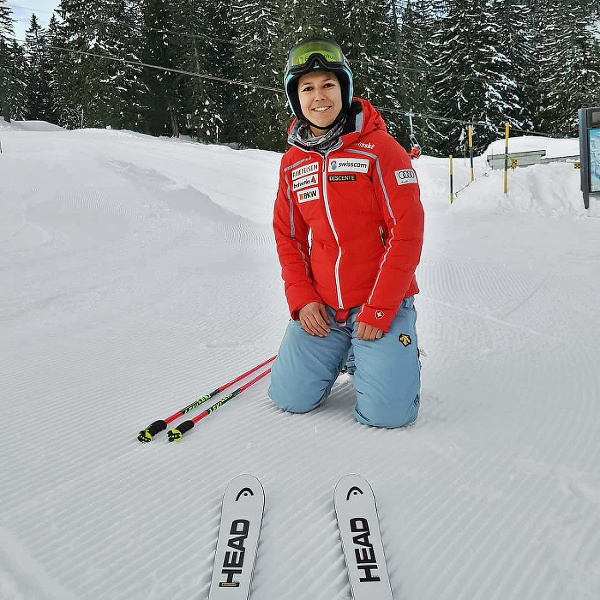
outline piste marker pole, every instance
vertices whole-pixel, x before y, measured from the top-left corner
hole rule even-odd
[[[194,427],[196,423],[203,419],[249,387],[267,375],[271,372],[271,367],[259,375],[239,388],[235,390],[223,398],[206,410],[192,419],[184,421],[175,428],[167,432],[168,440],[170,442],[176,442],[180,441],[183,435],[188,431]]]
[[[274,356],[240,375],[231,381],[222,385],[208,394],[205,395],[163,420],[158,420],[152,423],[145,429],[140,431],[137,439],[143,443],[149,443],[156,434],[166,429],[168,424],[199,406],[212,398],[216,395],[240,381],[274,360],[277,356]]]

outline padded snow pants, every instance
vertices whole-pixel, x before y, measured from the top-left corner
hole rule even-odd
[[[414,297],[404,299],[388,331],[378,340],[367,341],[356,339],[356,318],[359,308],[352,309],[345,324],[339,324],[334,321],[335,310],[327,306],[330,324],[330,333],[322,338],[310,335],[303,330],[299,321],[290,320],[277,357],[272,367],[269,395],[275,404],[288,412],[303,413],[313,410],[326,400],[343,366],[349,361],[349,373],[354,369],[354,382],[357,398],[353,413],[357,421],[367,425],[392,428],[410,424],[416,419],[419,406],[420,382],[420,367],[418,354]]]

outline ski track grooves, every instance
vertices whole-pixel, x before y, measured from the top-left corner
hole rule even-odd
[[[240,183],[266,156],[148,139],[117,132],[60,132],[40,140],[40,168],[7,193],[0,269],[16,279],[0,289],[2,307],[0,383],[4,429],[0,442],[3,476],[0,504],[0,594],[8,600],[136,600],[140,599],[205,600],[210,584],[223,492],[230,479],[243,471],[257,476],[264,485],[266,500],[251,600],[350,600],[350,591],[333,508],[333,488],[343,474],[356,471],[369,480],[375,492],[394,598],[407,600],[596,600],[600,585],[600,451],[596,435],[599,420],[596,309],[600,290],[569,263],[577,257],[505,265],[496,245],[477,245],[442,215],[434,225],[450,224],[435,248],[447,242],[446,254],[426,246],[418,277],[422,292],[417,298],[419,345],[425,349],[420,417],[412,427],[385,431],[358,425],[351,414],[356,397],[350,376],[341,376],[324,404],[307,416],[283,413],[269,401],[267,377],[200,422],[177,444],[169,444],[163,431],[147,446],[136,441],[137,433],[275,354],[289,318],[267,210],[238,201],[226,191],[250,195]],[[67,173],[72,185],[64,188],[52,175],[72,133],[84,150]],[[95,136],[115,135],[118,142],[101,159]],[[233,182],[226,177],[229,155],[240,169]],[[213,168],[224,176],[203,188]],[[220,395],[180,420],[194,416],[220,399]],[[23,168],[8,151],[1,159]],[[272,204],[271,189],[265,189],[264,202]],[[560,233],[560,220],[545,226]],[[246,214],[230,212],[239,204]]]

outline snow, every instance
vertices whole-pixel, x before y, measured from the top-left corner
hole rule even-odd
[[[509,138],[509,153],[514,152],[523,152],[537,150],[546,150],[546,158],[555,157],[569,157],[579,155],[579,140],[571,138],[548,138],[536,136],[522,136],[515,138]],[[505,138],[494,141],[488,148],[485,155],[490,154],[496,155],[505,153]]]
[[[270,224],[280,154],[237,150],[108,130],[64,131],[44,124],[0,124],[0,388],[1,392],[0,597],[4,600],[207,598],[223,491],[231,477],[246,471],[260,478],[266,490],[266,508],[251,597],[260,600],[300,599],[345,600],[351,597],[334,517],[332,496],[335,483],[349,471],[368,478],[376,494],[394,598],[410,600],[580,600],[597,598],[600,587],[600,402],[600,200],[584,211],[578,173],[569,163],[553,163],[509,171],[507,196],[503,195],[503,172],[488,170],[484,156],[475,160],[476,181],[469,183],[469,162],[455,159],[456,200],[449,205],[448,161],[424,156],[416,162],[427,219],[417,307],[420,346],[423,351],[421,416],[413,427],[381,431],[356,424],[350,412],[355,398],[350,377],[342,374],[325,406],[307,415],[284,414],[267,399],[267,377],[202,421],[177,444],[168,444],[164,433],[142,446],[136,434],[154,420],[164,418],[276,353],[288,318]],[[578,154],[577,140],[513,139],[509,150],[546,149],[553,156]]]
[[[43,121],[33,121],[13,121],[9,124],[3,121],[0,124],[0,130],[5,129],[27,131],[58,131],[63,129],[58,125]]]

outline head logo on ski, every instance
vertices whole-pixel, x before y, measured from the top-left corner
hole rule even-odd
[[[392,600],[392,594],[380,531],[375,499],[372,488],[366,480],[359,475],[351,474],[343,477],[336,486],[334,493],[334,503],[340,536],[351,588],[354,600]]]

